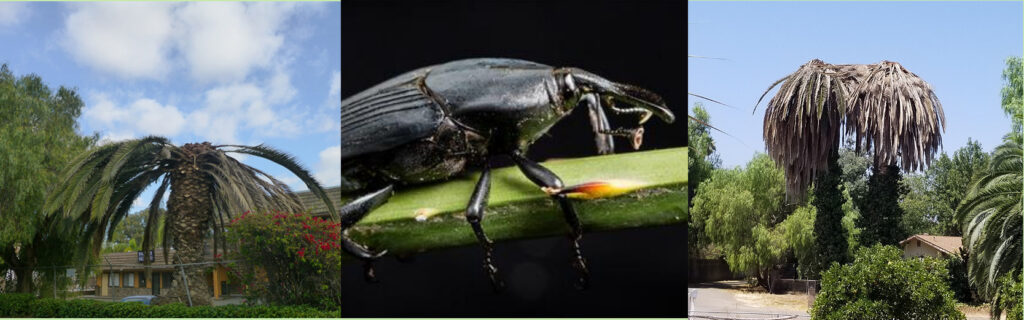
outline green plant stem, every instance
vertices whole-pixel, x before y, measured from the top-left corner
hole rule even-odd
[[[561,177],[566,186],[601,180],[630,180],[637,183],[638,189],[616,197],[588,200],[572,199],[585,231],[607,230],[684,223],[687,205],[687,184],[686,147],[582,158],[546,161],[543,165]],[[464,211],[479,176],[478,172],[442,183],[419,186],[398,190],[390,200],[347,231],[351,238],[376,250],[387,250],[391,254],[402,255],[449,247],[478,244],[473,232],[464,215]],[[567,234],[568,227],[557,204],[528,179],[515,166],[492,170],[492,183],[489,203],[481,225],[493,241]],[[416,221],[417,212],[428,208],[437,213],[422,221]]]

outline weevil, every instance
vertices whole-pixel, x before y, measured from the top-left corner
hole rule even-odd
[[[463,173],[472,168],[481,168],[481,174],[465,210],[465,216],[484,252],[484,268],[494,288],[499,291],[504,285],[493,260],[493,244],[481,226],[488,200],[490,185],[490,157],[509,156],[527,178],[558,203],[569,227],[572,265],[578,274],[577,286],[585,288],[589,283],[589,273],[579,245],[583,229],[577,214],[567,195],[587,191],[576,187],[565,187],[559,176],[525,156],[530,145],[579,105],[587,105],[598,153],[604,154],[614,152],[614,136],[626,137],[635,150],[642,144],[643,126],[653,115],[671,124],[675,117],[659,96],[639,87],[613,82],[581,69],[568,67],[558,68],[518,59],[480,58],[462,60],[421,68],[395,77],[343,100],[341,106],[341,166],[344,179],[355,183],[368,193],[342,206],[340,212],[342,231],[346,230],[388,199],[396,185],[409,185],[444,180]],[[365,277],[373,281],[372,261],[384,255],[386,251],[375,252],[353,241],[343,231],[342,244],[346,252],[366,262]],[[611,128],[606,112],[637,115],[637,124],[632,127]]]

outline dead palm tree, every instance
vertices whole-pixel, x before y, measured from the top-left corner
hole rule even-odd
[[[895,62],[883,61],[877,64],[860,64],[834,65],[815,59],[800,67],[797,71],[773,83],[764,93],[758,103],[773,88],[782,82],[781,90],[770,100],[765,114],[763,135],[768,152],[776,162],[783,165],[787,176],[787,193],[800,197],[812,179],[822,174],[828,163],[829,154],[838,150],[841,135],[853,136],[856,148],[873,151],[875,165],[881,168],[890,165],[897,165],[905,170],[917,170],[928,164],[941,144],[941,132],[946,123],[941,105],[930,85]]]
[[[885,61],[875,64],[856,64],[834,65],[815,59],[804,64],[795,72],[773,83],[763,94],[757,103],[773,88],[781,83],[781,87],[769,102],[765,112],[763,135],[768,153],[785,171],[788,195],[792,198],[802,198],[812,180],[817,179],[815,204],[819,214],[839,213],[839,219],[818,219],[840,223],[842,199],[822,199],[818,192],[832,193],[839,188],[838,151],[842,136],[851,136],[858,151],[864,149],[874,155],[874,166],[879,169],[879,174],[897,174],[899,169],[917,170],[929,163],[941,143],[941,131],[946,125],[941,105],[930,85],[895,62]],[[826,263],[844,255],[845,245],[836,245],[832,255],[823,259]],[[821,230],[816,224],[816,232],[842,232],[842,225],[828,226]]]
[[[153,249],[152,238],[163,211],[158,209],[169,187],[163,239],[164,257],[166,262],[169,244],[174,246],[174,263],[202,263],[206,236],[212,230],[214,238],[213,252],[224,248],[225,222],[246,211],[300,211],[304,208],[287,185],[267,174],[230,157],[227,153],[249,154],[269,160],[286,168],[300,178],[313,193],[325,202],[332,217],[337,213],[318,182],[291,156],[266,146],[213,145],[207,142],[176,146],[164,137],[151,137],[107,144],[80,154],[64,171],[62,181],[49,196],[45,213],[66,218],[70,225],[85,228],[81,249],[91,249],[93,255],[98,254],[106,235],[126,216],[134,201],[144,189],[153,184],[159,185],[149,206],[143,241],[143,250]],[[210,297],[201,266],[187,269],[192,304],[210,305]],[[174,273],[174,284],[160,299],[172,302],[185,302],[186,296],[179,273]]]

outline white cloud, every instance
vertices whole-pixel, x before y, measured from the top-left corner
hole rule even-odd
[[[13,27],[27,20],[31,15],[31,11],[27,3],[23,2],[4,2],[0,4],[0,27]]]
[[[179,17],[185,31],[178,40],[178,45],[190,69],[192,77],[201,81],[229,82],[244,79],[254,67],[267,67],[284,43],[282,30],[283,23],[293,10],[295,4],[287,3],[272,4],[268,3],[247,4],[232,2],[187,3],[180,11]]]
[[[340,168],[341,154],[340,145],[335,145],[322,150],[319,154],[319,160],[315,167],[314,176],[321,184],[326,187],[339,185],[341,180],[341,173]]]
[[[256,69],[272,67],[273,62],[285,47],[285,22],[297,12],[295,3],[263,3],[204,2],[198,3],[96,3],[74,5],[65,22],[63,47],[78,61],[95,69],[125,78],[164,79],[168,72],[182,66],[187,70],[193,79],[202,82],[229,83],[242,81]],[[0,6],[0,24],[5,11]]]
[[[332,102],[330,105],[340,105],[340,89],[341,84],[340,71],[334,71],[332,75],[328,97]],[[337,103],[333,103],[333,101],[337,101]]]
[[[168,56],[171,49],[169,42],[173,34],[173,26],[172,5],[165,3],[92,3],[76,5],[66,19],[64,33],[65,38],[64,47],[78,61],[102,71],[111,73],[124,78],[140,78],[161,79],[169,69]]]
[[[94,103],[83,111],[84,118],[90,123],[99,127],[113,128],[105,134],[103,139],[111,141],[121,140],[135,137],[137,135],[149,135],[172,136],[177,134],[185,127],[185,118],[175,106],[160,104],[154,100],[145,98],[136,100],[129,105],[122,107],[118,105],[105,95],[99,94],[94,99]]]
[[[267,84],[269,90],[268,99],[269,103],[286,103],[292,100],[292,98],[296,95],[297,91],[291,84],[291,79],[283,67],[278,67]]]

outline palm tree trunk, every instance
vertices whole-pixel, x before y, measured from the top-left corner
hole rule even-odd
[[[210,211],[214,209],[210,196],[213,187],[211,181],[200,171],[196,161],[183,161],[170,173],[171,189],[168,201],[168,214],[166,222],[170,224],[171,240],[175,250],[172,263],[182,264],[195,263],[204,261],[205,245],[205,237],[209,228]],[[190,297],[186,294],[180,271],[175,270],[171,287],[161,297],[159,304],[178,302],[187,303],[190,298],[193,305],[211,305],[212,301],[205,275],[206,266],[184,266]],[[209,148],[209,144],[185,144],[182,149],[186,159],[194,159]]]

